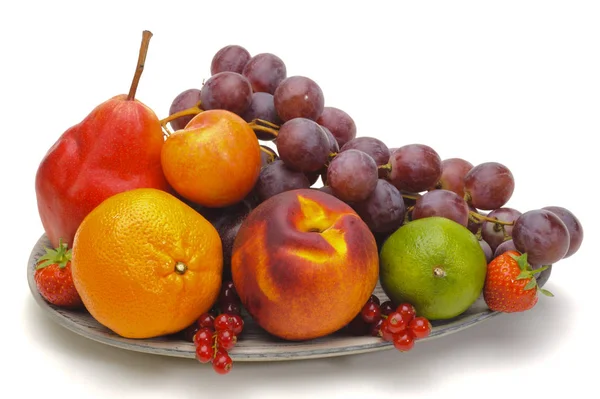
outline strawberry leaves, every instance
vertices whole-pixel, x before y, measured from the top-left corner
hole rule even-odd
[[[65,268],[71,260],[71,251],[66,243],[63,243],[61,239],[57,248],[52,249],[45,247],[46,253],[38,259],[38,265],[36,266],[36,270],[39,270],[49,266],[55,264],[61,269]]]
[[[554,296],[549,290],[543,289],[537,284],[537,280],[535,274],[540,273],[547,269],[550,266],[545,266],[538,268],[534,270],[529,263],[527,259],[527,252],[517,256],[511,254],[510,256],[516,261],[521,271],[516,278],[518,280],[529,279],[529,282],[524,286],[524,291],[535,289],[545,295],[545,296],[554,297]]]

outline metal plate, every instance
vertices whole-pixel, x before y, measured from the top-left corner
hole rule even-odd
[[[371,352],[393,348],[392,344],[375,337],[360,337],[350,336],[342,331],[317,339],[300,342],[287,341],[272,336],[260,328],[248,315],[244,314],[244,331],[236,347],[229,352],[234,361],[280,361],[330,357]],[[92,340],[123,349],[173,357],[195,358],[194,345],[176,336],[167,336],[150,339],[129,339],[121,337],[97,322],[86,310],[76,311],[63,309],[50,304],[42,298],[37,289],[34,278],[35,265],[38,258],[45,252],[44,247],[49,247],[50,243],[46,236],[42,235],[31,252],[28,264],[27,277],[31,292],[38,305],[57,323],[71,331]],[[419,341],[426,341],[454,333],[479,323],[498,314],[488,309],[481,296],[468,310],[454,319],[432,322],[433,329],[430,336]],[[383,301],[387,299],[379,284],[374,293]]]

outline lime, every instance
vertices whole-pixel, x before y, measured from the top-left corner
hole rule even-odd
[[[380,252],[380,279],[383,290],[395,305],[406,301],[415,307],[417,314],[430,320],[454,318],[464,312],[477,300],[483,289],[487,268],[486,257],[475,235],[462,225],[444,217],[428,217],[408,222],[390,235],[383,245]]]

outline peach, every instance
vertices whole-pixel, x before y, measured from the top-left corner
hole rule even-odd
[[[251,127],[238,115],[226,110],[208,110],[194,116],[184,129],[175,131],[165,140],[161,154],[161,162],[164,174],[168,182],[178,194],[187,200],[206,207],[217,208],[226,207],[239,203],[250,193],[259,177],[261,165],[260,144]]]
[[[232,260],[232,278],[241,301],[248,312],[259,325],[270,334],[286,340],[304,340],[322,337],[337,331],[350,322],[361,310],[376,286],[379,274],[379,259],[375,238],[367,226],[350,206],[331,195],[316,189],[299,189],[281,193],[270,198],[261,204],[250,213],[242,225],[234,242]]]

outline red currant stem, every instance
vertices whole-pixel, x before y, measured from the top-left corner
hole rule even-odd
[[[213,334],[213,342],[212,346],[213,350],[213,361],[216,357],[217,349],[217,333],[216,330]]]
[[[248,124],[254,131],[259,131],[268,133],[272,135],[274,140],[275,139],[276,139],[278,135],[278,130],[270,127],[264,126],[262,126],[258,124],[254,121],[253,121]]]
[[[514,221],[509,222],[500,220],[494,218],[490,218],[473,211],[469,211],[470,215],[471,216],[476,219],[478,219],[478,223],[480,223],[484,221],[495,223],[502,225],[510,225],[508,226],[514,225]]]
[[[192,107],[175,113],[159,121],[161,125],[164,129],[168,123],[180,117],[192,115],[196,115],[204,111],[204,110],[200,108],[201,103],[199,101],[197,104]]]

